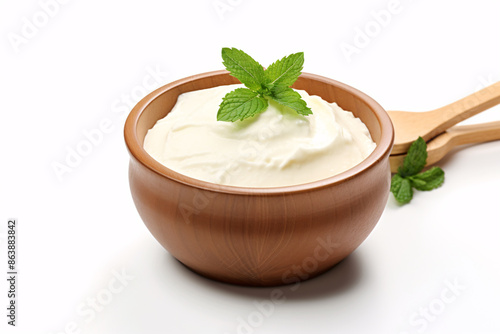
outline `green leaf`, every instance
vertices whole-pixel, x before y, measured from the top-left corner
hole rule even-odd
[[[399,203],[404,204],[409,203],[413,196],[413,191],[412,186],[410,180],[402,177],[398,174],[395,174],[391,180],[391,185],[390,190],[393,194],[395,198]]]
[[[239,80],[247,87],[255,91],[262,89],[262,84],[268,82],[268,80],[264,73],[264,69],[260,64],[247,54],[244,52],[235,48],[223,48],[222,53],[223,63],[232,76],[236,77]]]
[[[252,117],[266,110],[268,106],[268,101],[264,98],[259,96],[259,93],[245,88],[239,88],[226,94],[219,108],[217,115],[217,121],[228,121],[233,122],[239,120],[243,120],[249,117]]]
[[[401,183],[403,179],[399,174],[396,174],[392,177],[391,182],[390,191],[394,193],[394,192],[398,192],[400,187],[401,187]]]
[[[415,175],[421,171],[424,167],[426,163],[427,157],[427,146],[423,138],[419,137],[417,140],[412,143],[403,162],[403,166],[399,167],[398,172],[403,178],[409,176]]]
[[[294,91],[292,88],[284,86],[274,86],[271,90],[271,98],[280,104],[287,107],[292,109],[299,114],[303,115],[307,115],[312,114],[311,110],[298,92]]]
[[[271,84],[275,85],[273,86],[281,85],[289,87],[295,82],[301,73],[303,67],[304,59],[304,52],[299,52],[285,57],[275,62],[271,65],[265,70],[265,74]]]
[[[428,191],[437,188],[443,184],[444,180],[444,172],[441,168],[437,167],[432,167],[432,168],[422,173],[409,177],[413,187],[418,190],[424,191]]]
[[[405,158],[402,166],[398,168],[398,173],[393,176],[391,180],[391,186],[390,190],[394,195],[397,201],[403,204],[407,203],[412,199],[413,193],[413,188],[422,191],[427,191],[432,190],[442,185],[444,181],[444,171],[438,167],[433,167],[426,171],[421,173],[420,172],[425,166],[427,158],[427,146],[423,138],[419,137],[416,141],[412,143]]]
[[[296,53],[285,57],[275,62],[266,70],[256,61],[243,51],[235,48],[223,48],[222,53],[223,63],[230,74],[240,80],[248,89],[238,89],[226,95],[221,104],[216,118],[221,121],[231,121],[242,120],[246,118],[251,117],[265,110],[268,106],[268,100],[265,98],[270,98],[282,105],[293,110],[302,115],[307,115],[312,114],[312,112],[300,95],[289,87],[295,82],[301,73],[304,61],[304,56],[303,52]]]

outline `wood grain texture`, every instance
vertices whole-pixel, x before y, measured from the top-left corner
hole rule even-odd
[[[436,163],[440,160],[454,148],[461,145],[482,143],[496,140],[500,140],[500,121],[486,123],[469,125],[457,126],[453,127],[431,140],[427,144],[427,150],[428,156],[426,166],[432,165]],[[396,173],[398,169],[403,163],[406,154],[399,155],[391,155],[390,158],[391,172]]]
[[[395,139],[392,154],[405,154],[412,142],[420,136],[426,141],[428,141],[459,122],[494,106],[500,103],[500,82],[497,82],[457,101],[445,106],[431,111],[422,112],[388,111],[395,129]]]
[[[327,78],[310,74],[302,74],[294,87],[322,97],[328,101],[335,101],[343,108],[351,111],[365,122],[377,144],[375,151],[365,160],[350,170],[330,178],[301,185],[272,188],[250,188],[218,185],[190,178],[175,172],[155,161],[142,147],[146,131],[170,111],[180,93],[238,82],[225,71],[216,71],[179,80],[154,91],[137,104],[128,117],[125,127],[125,140],[130,154],[129,181],[133,200],[142,219],[155,238],[178,260],[196,272],[213,279],[240,285],[268,286],[287,284],[311,278],[329,269],[354,251],[372,231],[383,211],[389,194],[390,179],[389,156],[393,141],[393,128],[387,113],[374,101],[364,94],[348,86]]]

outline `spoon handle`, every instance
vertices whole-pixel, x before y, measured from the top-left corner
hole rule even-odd
[[[460,126],[455,126],[449,129],[445,132],[431,140],[427,144],[427,148],[428,156],[426,166],[434,164],[444,157],[450,150],[457,146],[469,144],[483,143],[489,141],[500,140],[500,121],[486,123]],[[391,172],[396,173],[398,169],[403,163],[404,158],[407,154],[396,155],[390,156]]]
[[[436,126],[430,135],[431,138],[445,131],[459,122],[494,106],[500,103],[500,81],[499,81],[457,101],[440,108],[430,111],[434,118]]]
[[[482,143],[495,140],[500,140],[500,121],[496,121],[492,122],[479,124],[467,125],[453,127],[441,135],[435,138],[428,143],[428,155],[427,164],[432,164],[436,162],[446,155],[453,147],[469,144]]]

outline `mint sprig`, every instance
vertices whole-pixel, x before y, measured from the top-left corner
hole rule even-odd
[[[433,167],[424,172],[420,171],[425,167],[427,158],[427,144],[420,136],[410,147],[404,160],[403,165],[398,168],[398,172],[392,177],[390,190],[393,194],[395,198],[399,203],[404,204],[409,203],[413,196],[413,189],[424,191],[429,191],[439,187],[444,181],[444,171],[438,167]]]
[[[301,73],[304,61],[304,56],[303,52],[292,54],[281,59],[275,62],[265,70],[261,65],[246,53],[235,48],[223,48],[222,53],[223,63],[230,74],[242,82],[248,88],[239,88],[227,94],[220,105],[217,115],[217,121],[228,121],[232,122],[252,117],[266,110],[268,106],[268,100],[271,99],[284,106],[293,110],[299,114],[306,115],[312,114],[312,112],[300,95],[290,87],[297,79]]]

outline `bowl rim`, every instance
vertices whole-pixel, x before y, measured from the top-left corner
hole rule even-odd
[[[389,116],[383,107],[368,95],[344,83],[320,75],[304,72],[300,76],[333,85],[347,91],[361,99],[373,110],[381,128],[381,137],[379,143],[371,154],[361,162],[353,167],[339,174],[323,179],[301,184],[275,187],[247,187],[217,184],[193,178],[168,168],[149,155],[140,143],[136,129],[139,121],[146,108],[157,98],[167,91],[192,81],[218,75],[229,74],[227,70],[218,70],[198,74],[179,79],[162,86],[150,93],[139,101],[130,112],[125,122],[124,129],[125,142],[130,155],[138,162],[151,171],[172,181],[200,189],[221,193],[248,195],[273,195],[287,193],[295,193],[309,191],[345,182],[360,174],[369,170],[391,152],[394,139],[394,129]]]

